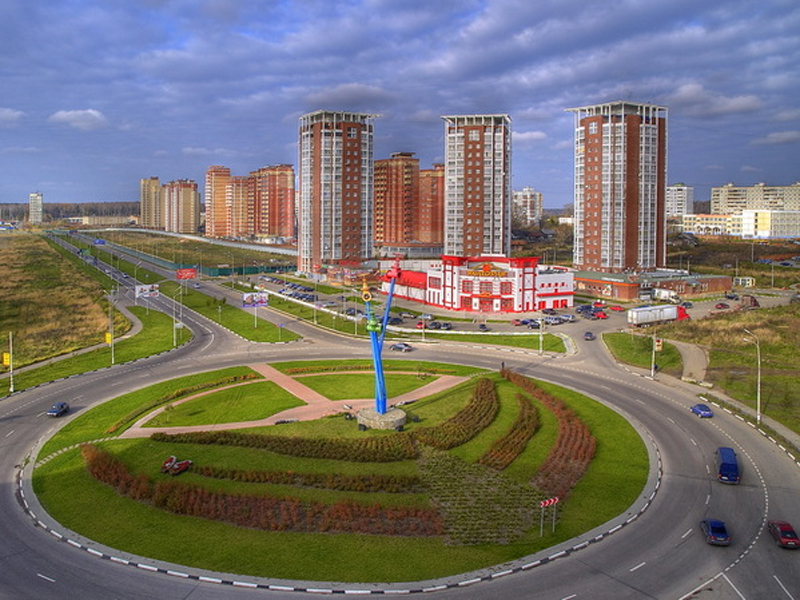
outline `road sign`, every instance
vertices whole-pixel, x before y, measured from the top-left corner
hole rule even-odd
[[[555,505],[559,502],[559,497],[554,497],[541,501],[540,503],[540,507],[543,508]]]

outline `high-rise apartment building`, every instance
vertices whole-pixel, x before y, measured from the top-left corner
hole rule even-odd
[[[300,117],[299,145],[298,271],[307,273],[316,272],[328,264],[355,264],[373,255],[373,120],[378,115],[320,110]]]
[[[512,203],[511,184],[511,118],[506,114],[485,115],[443,116],[445,123],[445,206],[444,251],[446,255],[457,256],[510,255],[510,228]]]
[[[140,225],[145,228],[160,229],[164,229],[164,219],[162,187],[158,177],[140,179]]]
[[[162,189],[164,201],[164,230],[171,232],[191,234],[196,233],[200,224],[200,196],[198,190],[198,185],[196,181],[183,179],[165,183]]]
[[[419,173],[419,208],[417,216],[418,226],[417,234],[419,242],[426,244],[442,244],[444,239],[444,163],[435,163],[432,169],[421,169]]]
[[[530,187],[525,187],[521,190],[517,190],[513,191],[513,209],[515,217],[527,226],[538,226],[543,216],[543,194]]]
[[[737,214],[747,209],[752,210],[787,210],[796,211],[800,210],[800,182],[787,186],[767,186],[764,182],[753,186],[735,186],[732,182],[720,187],[711,187],[711,212],[715,214]]]
[[[394,245],[403,245],[419,239],[417,235],[419,211],[419,160],[410,152],[398,152],[392,154],[390,159],[375,160],[374,165],[374,242],[375,246]]]
[[[29,216],[28,220],[30,224],[41,224],[43,220],[43,194],[39,192],[29,193]]]
[[[267,236],[294,237],[294,168],[290,165],[265,166],[245,176],[232,175],[229,168],[217,165],[207,168],[205,182],[206,233],[209,237],[232,238],[246,238]]]
[[[677,183],[666,187],[665,203],[666,217],[681,217],[685,214],[691,214],[694,210],[694,188],[681,183]]]
[[[604,272],[636,272],[652,270],[665,265],[666,248],[665,225],[665,196],[667,161],[667,108],[655,105],[619,101],[568,109],[574,113],[574,251],[573,264],[576,269]]]

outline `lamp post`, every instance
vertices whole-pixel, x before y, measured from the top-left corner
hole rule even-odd
[[[760,342],[757,336],[749,330],[745,329],[743,330],[752,337],[752,339],[744,338],[744,341],[755,344],[757,353],[757,380],[756,403],[756,423],[759,427],[761,423],[761,361]]]
[[[15,391],[14,382],[13,355],[13,332],[9,331],[9,354],[8,358],[9,374],[9,393],[13,393]]]
[[[114,304],[115,300],[113,287],[109,293],[108,291],[109,307],[109,325],[108,340],[111,352],[111,365],[115,364],[114,332]]]
[[[538,332],[539,336],[539,355],[541,356],[543,353],[543,341],[545,322],[544,324],[544,319],[538,319],[539,324],[539,328]]]

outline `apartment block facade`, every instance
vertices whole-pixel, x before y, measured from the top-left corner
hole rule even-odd
[[[198,191],[197,181],[183,179],[165,183],[162,189],[164,201],[164,231],[189,234],[197,233],[200,223],[200,195]]]
[[[666,217],[681,217],[686,214],[694,213],[694,188],[681,183],[677,183],[666,187]]]
[[[398,152],[392,154],[390,159],[375,160],[374,166],[374,246],[395,245],[406,245],[417,239],[420,191],[419,182],[419,160],[410,152]]]
[[[648,271],[664,266],[666,253],[665,218],[665,196],[667,165],[667,108],[655,105],[620,101],[568,109],[574,116],[574,250],[573,263],[576,269],[611,273]]]
[[[543,216],[543,194],[530,187],[525,187],[521,190],[515,190],[512,195],[513,201],[513,214],[520,222],[526,226],[538,226]]]
[[[160,229],[164,228],[163,200],[161,183],[158,177],[140,179],[140,225],[145,228]]]
[[[316,273],[328,265],[354,265],[373,255],[373,200],[374,162],[373,155],[374,119],[378,116],[371,114],[320,110],[301,116],[299,129],[298,210],[298,270],[305,273]]]
[[[434,163],[431,169],[421,169],[419,175],[419,201],[417,238],[422,244],[441,245],[444,239],[444,163]]]
[[[800,182],[787,186],[769,186],[763,183],[752,186],[736,186],[732,183],[725,184],[724,186],[711,188],[711,212],[717,214],[735,214],[747,210],[789,210],[796,211],[800,210]]]
[[[43,220],[43,194],[39,192],[29,193],[29,209],[28,220],[30,224],[41,224]]]
[[[512,198],[511,189],[511,117],[504,114],[483,115],[442,116],[445,123],[445,173],[444,254],[456,256],[510,255]]]
[[[263,237],[294,238],[294,170],[292,166],[283,164],[263,167],[246,175],[232,175],[228,167],[217,165],[209,167],[205,174],[206,234],[211,237],[239,239],[249,239]]]

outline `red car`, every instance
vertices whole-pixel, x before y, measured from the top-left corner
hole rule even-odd
[[[607,305],[602,301],[598,300],[593,303],[592,306],[596,308],[603,308]]]
[[[423,321],[418,321],[416,325],[416,328],[419,329],[426,329],[427,327],[426,323]]]
[[[728,309],[729,307],[730,306],[726,303],[725,303],[719,302],[721,303],[717,303],[715,306],[716,309],[721,310]]]
[[[779,547],[794,549],[800,548],[800,540],[792,527],[789,523],[781,521],[768,521],[768,530]]]
[[[624,311],[625,309],[624,307],[617,305],[613,305],[609,307],[609,311],[610,310],[617,312]]]
[[[606,319],[609,317],[608,316],[605,312],[601,311],[597,311],[595,314],[595,316],[599,319]]]

